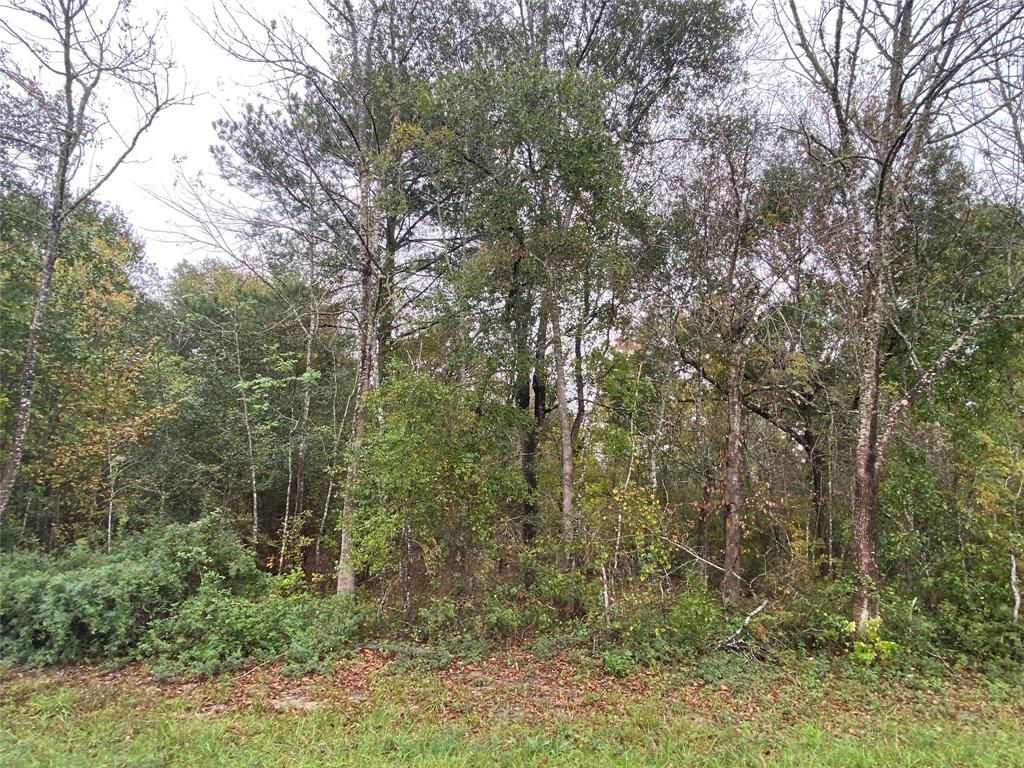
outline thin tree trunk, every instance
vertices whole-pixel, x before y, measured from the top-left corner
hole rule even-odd
[[[333,438],[331,456],[337,456],[342,434],[354,393],[354,388],[350,390],[340,422],[337,415],[337,390],[338,386],[337,373],[339,367],[334,347],[332,345],[332,369],[334,373],[334,378],[332,402],[332,430]],[[329,472],[329,479],[327,492],[322,515],[320,521],[315,543],[315,568],[319,574],[321,555],[321,544],[326,526],[333,494],[335,479],[333,472]]]
[[[860,582],[854,600],[853,617],[860,634],[866,632],[867,622],[877,616],[878,604],[876,595],[879,573],[876,557],[877,523],[877,500],[879,481],[878,452],[878,417],[879,405],[881,326],[883,302],[881,272],[884,264],[882,252],[882,232],[877,232],[873,245],[866,277],[865,298],[867,310],[864,327],[862,374],[859,396],[858,435],[855,457],[855,478],[853,516],[853,545],[855,564]]]
[[[740,474],[742,429],[742,346],[739,340],[734,339],[730,353],[729,366],[727,377],[727,412],[728,426],[724,474],[724,494],[725,498],[724,521],[724,559],[723,596],[727,602],[735,604],[739,600],[741,581],[739,570],[742,500],[740,489]]]
[[[526,482],[528,494],[524,507],[523,540],[528,543],[537,535],[538,509],[536,499],[538,484],[536,469],[536,460],[539,444],[539,438],[546,416],[547,390],[544,371],[546,354],[548,317],[546,307],[542,306],[538,323],[536,344],[534,353],[532,377],[532,399],[533,417],[524,440],[522,460],[524,478]],[[526,394],[529,399],[529,389]]]
[[[532,325],[532,300],[522,273],[524,248],[520,242],[511,270],[509,291],[505,301],[504,316],[511,330],[511,351],[514,362],[513,382],[511,395],[514,406],[525,415],[531,412],[531,375],[536,355],[531,352],[529,338]],[[537,445],[536,411],[534,411],[531,425],[521,439],[520,452],[521,472],[528,492],[522,503],[521,512],[521,538],[524,543],[529,543],[536,534],[537,505],[535,496],[536,482],[533,466]]]
[[[358,234],[362,247],[362,259],[360,277],[360,296],[357,317],[359,353],[359,365],[353,394],[354,408],[349,460],[346,475],[346,489],[340,523],[341,529],[336,588],[338,594],[355,595],[355,575],[351,560],[351,522],[354,511],[354,490],[357,483],[359,467],[359,446],[365,430],[366,418],[366,397],[372,386],[374,347],[376,341],[375,320],[377,278],[374,274],[380,262],[380,235],[373,198],[373,160],[375,139],[367,100],[372,74],[372,47],[368,42],[374,38],[380,8],[372,5],[368,29],[364,41],[360,39],[359,23],[353,5],[346,2],[350,35],[352,72],[361,86],[354,95],[355,135],[361,157],[358,169]]]
[[[11,444],[0,475],[0,521],[1,523],[19,471],[30,419],[36,374],[38,349],[44,326],[46,309],[51,292],[53,275],[58,252],[58,242],[62,226],[55,206],[51,220],[51,227],[25,350],[20,384],[18,405],[11,431]]]
[[[1012,614],[1012,622],[1015,626],[1019,623],[1019,619],[1022,599],[1020,586],[1018,579],[1017,562],[1015,553],[1011,552],[1010,557],[1010,583],[1014,598]]]
[[[278,567],[277,571],[280,576],[283,572],[283,566],[289,532],[289,525],[291,505],[291,495],[293,475],[293,459],[292,454],[291,439],[289,439],[288,454],[288,471],[287,480],[286,499],[282,529]]]
[[[571,438],[574,449],[577,453],[581,448],[580,436],[586,413],[585,383],[583,365],[583,335],[591,310],[590,286],[589,269],[584,273],[583,290],[583,299],[579,322],[575,328],[573,349],[574,355],[573,368],[576,392],[576,411],[571,430]]]
[[[314,545],[314,571],[320,574],[321,554],[321,542],[327,519],[333,494],[334,482],[333,476],[329,476],[323,511],[320,521]]]
[[[372,211],[369,169],[365,169],[360,176],[360,209],[364,254],[361,275],[361,290],[357,321],[360,352],[359,365],[354,393],[354,409],[349,462],[346,475],[346,491],[343,504],[336,590],[338,594],[353,595],[355,591],[355,574],[351,562],[351,521],[354,510],[354,492],[359,470],[358,447],[365,431],[366,417],[366,397],[371,388],[373,364],[375,286],[374,269],[379,253],[379,235]]]
[[[831,575],[833,567],[832,532],[830,512],[826,497],[827,458],[821,449],[816,436],[806,432],[807,437],[806,450],[811,478],[812,514],[813,514],[816,544],[814,552],[820,576],[825,577]]]
[[[109,556],[112,545],[114,506],[116,487],[116,482],[114,462],[114,454],[108,449],[109,494],[107,512],[106,551]]]
[[[381,263],[381,273],[378,279],[376,321],[377,352],[376,359],[378,377],[383,380],[390,366],[390,355],[394,340],[394,329],[396,316],[395,295],[396,284],[395,273],[396,263],[395,222],[393,217],[388,217],[384,233],[385,239]]]
[[[258,508],[258,497],[257,474],[254,451],[254,444],[252,426],[248,406],[248,398],[244,390],[240,390],[240,398],[243,409],[243,416],[247,440],[247,453],[249,461],[251,495],[252,499],[252,529],[251,533],[254,549],[258,542],[259,521]],[[237,323],[234,332],[236,367],[239,385],[242,385],[244,381],[240,350],[240,342]]]
[[[552,297],[550,308],[554,359],[556,378],[556,395],[559,418],[561,457],[561,530],[563,549],[563,570],[571,570],[574,566],[573,561],[572,548],[575,537],[575,525],[573,505],[573,473],[574,465],[572,437],[568,409],[566,375],[561,332],[561,310],[557,298]]]
[[[46,309],[51,293],[53,276],[59,252],[59,246],[68,204],[71,158],[81,136],[76,124],[76,114],[83,112],[89,93],[84,96],[78,110],[75,109],[73,88],[75,80],[71,62],[72,28],[70,9],[63,10],[63,48],[65,71],[63,94],[65,114],[60,149],[57,158],[49,217],[49,228],[40,277],[22,365],[18,404],[11,430],[11,444],[0,474],[0,524],[3,519],[19,471],[29,424],[36,375],[38,348],[45,322]]]

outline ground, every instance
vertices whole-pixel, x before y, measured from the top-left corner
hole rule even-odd
[[[158,681],[140,665],[111,670],[79,665],[42,671],[0,669],[0,765],[10,768],[121,766],[488,766],[962,766],[1024,766],[1024,686],[1010,678],[948,672],[942,679],[916,674],[889,675],[810,661],[786,667],[759,665],[732,653],[684,670],[643,670],[619,680],[589,665],[511,651],[434,670],[421,659],[403,659],[384,652],[366,650],[340,661],[331,672],[291,679],[278,665],[263,665],[215,679]]]

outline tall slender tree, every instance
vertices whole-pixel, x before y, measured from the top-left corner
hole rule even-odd
[[[5,458],[0,473],[0,519],[7,507],[18,475],[31,416],[39,347],[45,324],[55,265],[60,255],[62,234],[68,218],[94,196],[132,154],[143,135],[165,109],[184,101],[171,83],[173,63],[161,53],[160,21],[142,25],[129,17],[130,0],[118,0],[108,8],[98,8],[85,0],[37,0],[25,3],[4,3],[0,31],[23,59],[18,63],[9,56],[0,59],[0,74],[15,85],[22,108],[30,111],[31,116],[5,128],[2,137],[6,156],[30,160],[35,178],[48,178],[50,184],[41,192],[48,204],[47,236],[41,251],[41,271],[23,358],[17,407],[14,411]],[[119,91],[137,103],[136,123],[122,126],[107,110],[105,98]],[[93,155],[109,137],[109,126],[113,126],[120,145],[97,164]],[[30,66],[38,67],[41,78],[28,74]]]

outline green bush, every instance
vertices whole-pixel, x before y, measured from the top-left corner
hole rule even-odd
[[[97,553],[80,544],[59,558],[33,553],[16,553],[6,558],[0,569],[0,658],[38,666],[87,657],[122,657],[134,655],[136,645],[151,622],[169,614],[175,606],[194,593],[203,579],[215,576],[225,588],[239,592],[259,589],[264,579],[238,540],[213,517],[191,524],[168,526],[158,533],[136,534],[117,543],[111,554]]]
[[[669,598],[646,591],[623,595],[609,614],[607,623],[601,616],[594,615],[597,644],[609,650],[628,652],[630,659],[638,663],[667,662],[691,659],[705,650],[711,640],[725,630],[724,618],[719,600],[701,585],[691,583]]]
[[[849,610],[854,587],[851,580],[841,579],[828,582],[809,593],[798,595],[767,618],[765,622],[775,643],[805,653],[840,653],[848,650],[850,639],[849,628]]]
[[[630,650],[618,649],[611,649],[603,652],[601,656],[602,666],[607,673],[615,677],[622,678],[628,677],[635,671],[636,665],[633,655]]]
[[[352,642],[358,634],[360,616],[349,598],[337,597],[325,598],[278,587],[260,596],[236,595],[225,589],[221,577],[212,574],[204,580],[197,593],[185,601],[169,616],[154,622],[139,649],[156,660],[154,670],[161,675],[184,673],[206,675],[236,668],[247,661],[284,660],[288,672],[303,673],[322,669],[329,656]]]

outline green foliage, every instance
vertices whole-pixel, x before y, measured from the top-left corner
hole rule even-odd
[[[87,657],[123,657],[132,655],[151,622],[166,616],[204,582],[214,578],[227,589],[242,594],[259,589],[264,581],[250,556],[216,518],[206,518],[190,525],[169,525],[162,531],[135,535],[119,540],[110,555],[100,554],[80,544],[61,557],[19,552],[5,559],[0,570],[0,654],[2,658],[32,665],[48,664]]]
[[[603,669],[609,674],[615,677],[624,678],[632,675],[636,667],[636,662],[631,651],[627,649],[611,649],[604,651],[601,655],[601,661]]]
[[[706,650],[711,640],[724,632],[726,625],[720,601],[698,584],[687,584],[671,596],[666,597],[644,590],[623,595],[608,613],[607,621],[603,621],[600,613],[596,610],[590,618],[594,625],[595,642],[608,649],[601,659],[626,657],[634,663],[675,662],[692,659]]]
[[[288,576],[274,581],[271,591],[256,596],[232,594],[217,575],[205,577],[197,593],[176,607],[172,614],[154,622],[140,646],[141,653],[154,659],[154,668],[158,675],[190,674],[209,675],[236,668],[246,662],[284,660],[286,673],[299,674],[321,670],[332,655],[350,644],[357,637],[361,615],[348,598],[323,598],[290,589]]]
[[[860,636],[856,636],[856,625],[852,622],[847,623],[847,632],[854,636],[850,650],[851,658],[860,663],[868,665],[876,664],[884,664],[891,661],[900,650],[899,644],[890,640],[883,639],[881,635],[882,627],[882,617],[877,617],[867,622],[863,632]]]
[[[515,418],[507,407],[475,402],[472,392],[442,383],[429,375],[397,370],[374,394],[367,407],[375,417],[358,448],[360,472],[355,492],[358,513],[354,523],[354,538],[358,543],[357,560],[373,570],[381,570],[408,554],[407,544],[421,558],[429,574],[434,574],[456,562],[473,563],[493,549],[495,530],[508,506],[524,499],[524,485],[517,466]]]
[[[819,586],[806,593],[795,596],[769,617],[770,633],[784,646],[791,647],[810,654],[846,651],[849,639],[849,606],[854,585],[852,579],[836,579]]]

